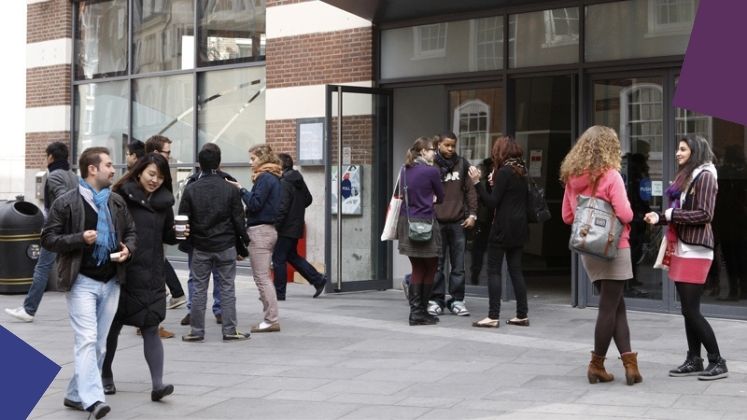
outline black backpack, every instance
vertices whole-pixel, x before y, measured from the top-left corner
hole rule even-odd
[[[528,188],[527,201],[527,218],[530,223],[543,223],[547,221],[552,217],[546,202],[544,189],[537,186],[531,177],[527,177]]]

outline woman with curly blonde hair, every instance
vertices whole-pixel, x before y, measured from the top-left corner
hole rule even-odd
[[[637,364],[637,354],[631,351],[630,336],[623,293],[625,282],[633,277],[629,239],[630,223],[633,218],[633,213],[619,169],[621,165],[621,150],[619,140],[615,131],[608,127],[597,125],[589,128],[581,135],[575,145],[563,160],[560,171],[560,179],[566,185],[562,205],[562,218],[566,224],[573,224],[578,195],[593,196],[603,199],[611,204],[618,219],[625,225],[618,246],[618,253],[614,260],[607,260],[587,255],[581,255],[581,260],[588,276],[600,293],[599,307],[594,336],[594,347],[587,373],[587,377],[590,383],[613,381],[614,377],[605,370],[604,362],[607,351],[613,338],[621,356],[625,370],[626,381],[629,386],[642,381]]]
[[[242,187],[239,183],[229,181],[240,189],[242,199],[245,205],[247,220],[247,233],[249,237],[249,256],[253,272],[254,280],[258,289],[264,312],[264,319],[252,327],[251,332],[255,333],[280,331],[277,297],[273,281],[270,277],[270,267],[272,255],[277,239],[277,232],[274,224],[281,197],[281,189],[280,178],[282,174],[282,168],[278,157],[268,144],[258,144],[249,149],[253,185],[251,190]]]

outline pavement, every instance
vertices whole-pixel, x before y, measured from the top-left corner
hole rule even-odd
[[[643,383],[625,386],[623,367],[612,344],[606,366],[616,376],[612,383],[589,385],[586,376],[596,314],[595,308],[579,309],[533,299],[530,290],[530,327],[502,325],[499,329],[472,329],[471,322],[487,314],[487,298],[467,297],[471,318],[444,314],[439,325],[410,327],[407,322],[408,309],[401,290],[322,295],[312,300],[313,287],[290,283],[286,302],[280,302],[281,333],[253,334],[249,341],[222,343],[219,327],[208,314],[205,343],[183,343],[179,337],[189,329],[178,324],[187,309],[168,310],[164,326],[178,335],[165,341],[165,382],[175,385],[175,393],[158,403],[150,402],[150,378],[142,351],[142,341],[131,326],[123,329],[113,368],[118,393],[107,398],[112,410],[107,419],[156,419],[179,418],[208,419],[246,418],[263,419],[658,419],[744,419],[747,408],[747,322],[735,320],[711,319],[723,356],[728,360],[729,378],[705,383],[694,378],[669,378],[666,372],[684,361],[686,343],[680,315],[628,312],[634,351],[638,351]],[[0,312],[1,324],[63,367],[31,414],[30,419],[84,419],[87,414],[63,408],[64,391],[73,370],[73,338],[62,293],[47,292],[33,323],[18,322]],[[237,276],[238,329],[246,331],[261,319],[261,306],[251,276]],[[0,308],[20,306],[22,296],[0,295]],[[513,317],[514,302],[504,302],[502,319]],[[187,272],[176,270],[183,280]]]

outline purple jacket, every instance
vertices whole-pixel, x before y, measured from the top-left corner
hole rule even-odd
[[[411,218],[424,219],[431,219],[434,215],[434,204],[443,202],[444,193],[439,170],[435,167],[423,164],[416,163],[410,167],[405,167],[404,171],[400,171],[400,182],[403,196],[405,192],[405,184],[407,187],[407,198],[409,206],[404,202],[404,196],[402,197],[403,201],[401,209],[401,215],[405,215],[405,208],[409,209],[409,215]],[[432,201],[434,196],[436,197],[436,202]],[[397,193],[397,187],[395,187],[395,193]]]

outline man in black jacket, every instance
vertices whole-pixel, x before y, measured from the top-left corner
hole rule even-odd
[[[279,152],[278,156],[282,162],[283,174],[281,179],[282,191],[281,199],[275,224],[278,236],[272,258],[274,270],[274,281],[278,300],[285,300],[287,278],[286,263],[290,263],[292,267],[302,275],[316,290],[313,297],[318,297],[323,291],[327,282],[326,277],[321,274],[309,263],[302,257],[297,254],[297,245],[299,238],[303,237],[305,220],[305,209],[311,204],[313,199],[301,174],[293,168],[293,161],[290,155]]]
[[[187,240],[191,242],[192,248],[191,269],[195,286],[190,313],[191,331],[181,339],[187,342],[199,342],[204,340],[206,302],[208,281],[212,270],[217,269],[220,273],[220,282],[223,341],[236,341],[249,339],[249,334],[237,331],[236,326],[235,277],[237,253],[236,248],[237,237],[248,243],[248,237],[244,225],[244,210],[238,190],[222,178],[218,173],[220,162],[220,148],[202,148],[198,155],[198,159],[203,176],[186,187],[177,214],[189,216],[190,235]]]
[[[64,193],[78,187],[78,176],[70,169],[68,147],[62,142],[53,142],[47,146],[46,150],[48,169],[49,173],[44,188],[44,205],[45,215],[47,215],[53,202]],[[16,309],[6,308],[5,312],[17,319],[26,322],[32,322],[46,289],[50,272],[54,265],[56,254],[42,247],[34,269],[32,284],[22,305]]]
[[[64,194],[54,201],[41,236],[42,247],[56,253],[61,288],[66,291],[67,307],[75,337],[74,359],[75,371],[67,388],[64,405],[77,410],[88,410],[97,420],[111,411],[105,400],[101,377],[101,367],[108,333],[118,306],[120,287],[127,280],[124,264],[135,251],[136,232],[134,222],[122,197],[116,194],[111,194],[110,187],[115,172],[108,148],[92,147],[83,151],[79,160],[81,179],[79,187]]]

